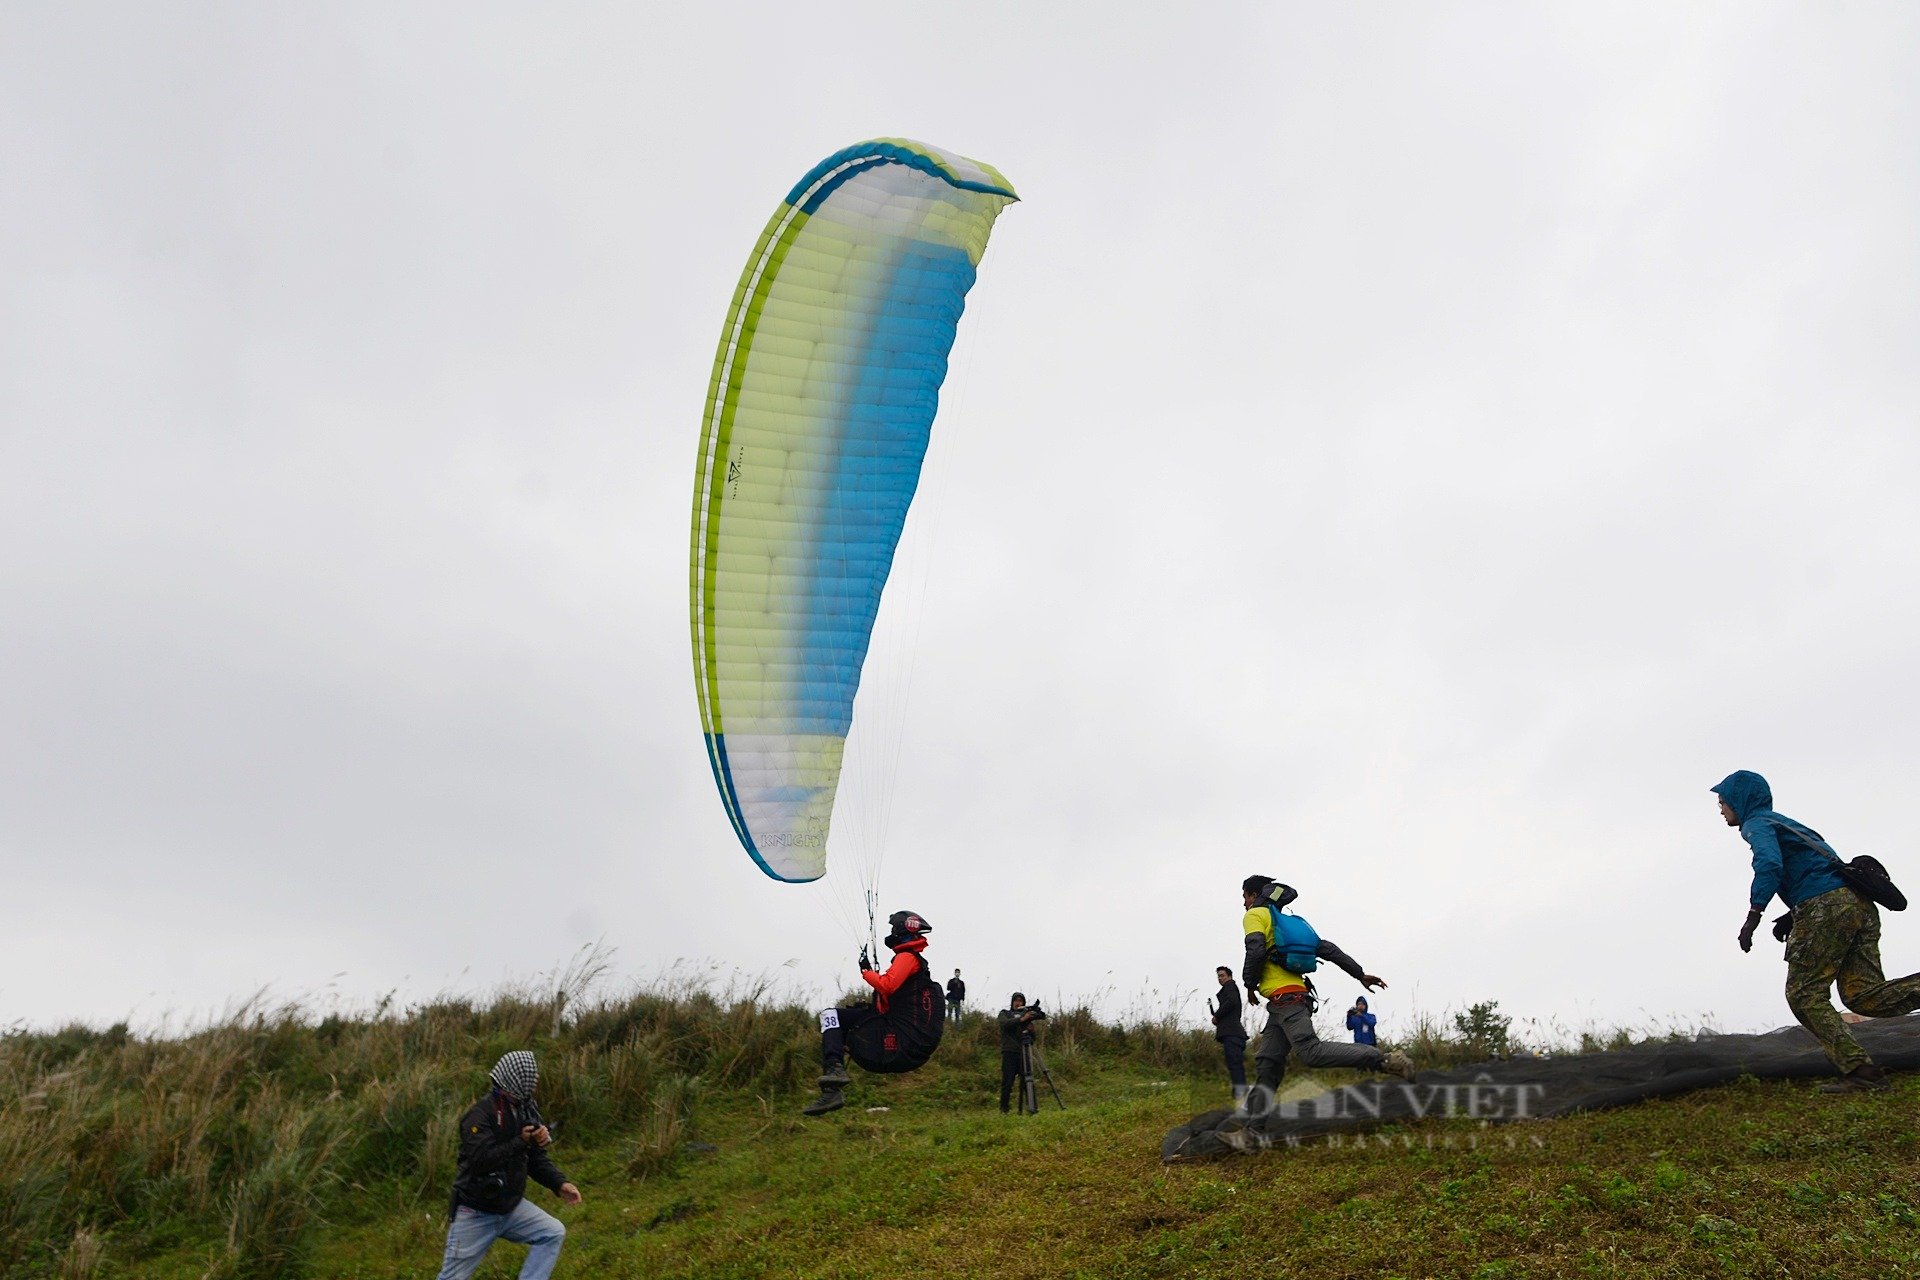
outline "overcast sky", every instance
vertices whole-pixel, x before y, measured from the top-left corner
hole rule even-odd
[[[1664,1019],[1748,1029],[1788,1022],[1777,947],[1737,952],[1748,861],[1706,789],[1735,767],[1765,772],[1783,810],[1920,887],[1911,797],[1920,762],[1920,360],[1920,11],[1908,5],[1226,5],[1200,10],[976,3],[959,6],[0,6],[0,693],[0,1025],[202,1014],[255,989],[413,998],[539,972],[602,937],[630,976],[686,959],[837,989],[853,948],[811,891],[765,879],[733,840],[704,759],[687,643],[687,520],[702,402],[725,306],[754,239],[786,188],[825,154],[873,135],[913,136],[997,165],[1025,198],[1002,216],[965,320],[936,433],[937,477],[910,523],[925,588],[882,617],[913,670],[887,827],[883,898],[933,919],[935,970],[964,967],[987,1004],[1011,990],[1199,1007],[1212,966],[1238,956],[1240,877],[1259,870],[1300,886],[1300,911],[1388,982],[1382,1021],[1480,999],[1569,1026]],[[1887,971],[1920,969],[1920,925],[1889,918]]]

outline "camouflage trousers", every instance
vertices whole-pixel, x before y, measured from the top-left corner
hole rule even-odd
[[[1793,909],[1792,929],[1786,949],[1788,972],[1785,990],[1787,1002],[1796,1019],[1818,1039],[1837,1068],[1844,1074],[1871,1061],[1831,1003],[1831,989],[1837,980],[1842,1001],[1854,1012],[1871,1017],[1900,1016],[1920,1008],[1920,973],[1889,981],[1883,977],[1879,947],[1881,928],[1877,908],[1845,887],[1810,898]]]

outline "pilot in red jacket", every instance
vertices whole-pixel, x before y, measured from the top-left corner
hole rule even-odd
[[[889,917],[890,934],[883,940],[894,956],[884,973],[874,969],[864,949],[860,959],[861,977],[875,992],[874,1000],[821,1011],[823,1071],[819,1079],[820,1096],[802,1110],[805,1115],[821,1115],[845,1106],[844,1088],[851,1081],[844,1064],[848,1056],[865,1069],[877,1073],[904,1073],[924,1064],[938,1046],[945,1021],[945,1001],[939,985],[932,979],[924,953],[932,925],[917,913],[902,910]]]

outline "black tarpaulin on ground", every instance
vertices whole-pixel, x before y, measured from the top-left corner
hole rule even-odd
[[[1162,1144],[1162,1160],[1169,1163],[1298,1143],[1300,1139],[1386,1123],[1436,1117],[1488,1121],[1547,1118],[1721,1085],[1747,1074],[1761,1078],[1811,1078],[1835,1075],[1832,1065],[1809,1032],[1796,1026],[1758,1035],[1702,1035],[1692,1040],[1654,1043],[1616,1051],[1485,1063],[1457,1069],[1420,1071],[1413,1083],[1387,1078],[1331,1089],[1305,1083],[1282,1091],[1267,1113],[1247,1118],[1226,1109],[1207,1112],[1168,1132]],[[1851,1030],[1876,1063],[1888,1069],[1920,1069],[1920,1016],[1869,1020],[1854,1025]]]

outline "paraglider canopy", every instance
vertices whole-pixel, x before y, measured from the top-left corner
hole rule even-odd
[[[824,875],[833,806],[855,699],[882,593],[919,479],[959,319],[996,216],[1017,197],[995,169],[943,150],[903,139],[879,139],[843,149],[810,170],[779,205],[748,259],[723,327],[706,405],[696,470],[691,543],[691,614],[695,683],[710,764],[728,819],[747,854],[775,880],[806,882]]]

